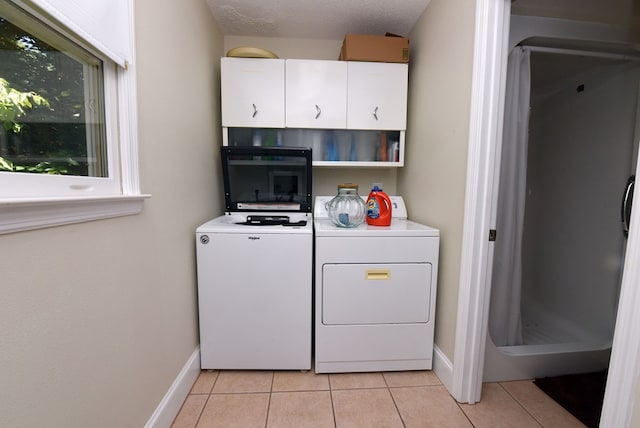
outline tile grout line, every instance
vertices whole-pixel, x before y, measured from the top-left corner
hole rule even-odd
[[[331,404],[332,409],[333,421],[334,428],[337,428],[337,420],[335,410],[333,394],[333,389],[331,385],[331,378],[330,374],[327,374],[327,381],[328,381]]]
[[[267,428],[269,415],[271,403],[272,402],[273,386],[274,381],[275,377],[275,371],[271,371],[271,382],[269,392],[269,396],[267,410],[264,427]]]
[[[406,428],[406,423],[399,409],[396,401],[391,391],[391,388],[383,372],[381,372],[381,374],[385,383],[388,394],[390,395],[395,408],[398,415],[404,428]]]
[[[471,426],[475,428],[476,425],[473,422],[469,416],[461,405],[461,403],[451,396],[451,397],[456,405],[468,421]]]
[[[215,386],[218,380],[220,375],[220,371],[215,371],[217,372],[216,377],[210,389],[204,404],[202,408],[194,425],[194,428],[197,427],[208,403],[211,398],[212,393]],[[199,376],[202,375],[202,369],[201,371]],[[197,378],[196,381],[197,383]],[[191,391],[190,394],[191,396]]]
[[[208,394],[204,404],[202,408],[194,425],[194,428],[196,428],[198,425],[206,407],[208,403],[211,398],[211,394]]]
[[[461,407],[459,402],[456,401],[458,400],[453,399],[455,403],[472,427],[475,427],[475,425],[473,422],[464,410],[465,409]]]
[[[528,414],[534,419],[534,421],[540,425],[540,427],[544,428],[544,426],[528,409],[523,403],[510,393],[508,389],[507,389],[503,386],[502,382],[497,382],[501,389],[506,392],[507,395],[515,402]]]

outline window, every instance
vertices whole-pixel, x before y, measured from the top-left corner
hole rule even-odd
[[[130,64],[85,31],[70,32],[65,29],[74,27],[68,22],[61,26],[52,15],[59,19],[59,10],[54,8],[48,14],[41,8],[29,9],[17,1],[0,0],[0,233],[121,215],[133,214],[140,211],[143,197],[138,190],[135,107],[135,75]],[[130,0],[112,0],[110,10],[132,11]],[[71,4],[68,0],[47,0],[46,6],[59,3],[62,11]],[[88,6],[89,12],[109,3],[104,0]]]
[[[3,119],[4,125],[0,130],[0,170],[27,173],[51,173],[65,175],[97,177],[108,177],[103,88],[103,61],[75,44],[71,43],[45,26],[32,27],[33,18],[17,10],[7,9],[0,18],[0,84],[4,85],[3,95],[8,102]]]

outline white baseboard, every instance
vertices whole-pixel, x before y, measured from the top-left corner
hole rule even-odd
[[[453,377],[453,365],[444,353],[439,349],[437,345],[434,345],[434,349],[433,370],[450,394],[452,393]]]
[[[171,386],[146,424],[144,428],[165,428],[170,427],[178,413],[183,403],[188,395],[200,372],[200,350],[198,346],[185,364]]]

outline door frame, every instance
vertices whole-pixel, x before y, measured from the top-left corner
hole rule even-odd
[[[461,402],[474,403],[480,400],[482,385],[490,292],[491,266],[493,249],[487,232],[496,225],[492,223],[492,211],[495,205],[496,193],[494,178],[499,169],[499,151],[501,143],[509,33],[510,0],[476,0],[476,10],[473,73],[464,218],[456,334],[451,390],[454,397]],[[640,311],[635,310],[640,304],[640,242],[640,228],[634,227],[629,233],[611,356],[600,427],[630,427],[638,382],[640,354],[640,327]],[[640,210],[633,210],[631,224],[640,224]]]
[[[499,149],[501,144],[509,34],[510,0],[476,0],[476,13],[469,136],[461,262],[454,357],[451,385],[451,393],[457,401],[471,404],[480,400],[482,384],[488,319],[489,291],[490,262],[493,252],[493,246],[488,237],[491,226],[495,176],[499,173]]]

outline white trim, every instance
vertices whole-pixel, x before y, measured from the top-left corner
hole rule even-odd
[[[618,312],[611,357],[600,424],[601,427],[630,427],[634,404],[638,397],[636,397],[638,379],[638,360],[640,356],[640,329],[636,327],[640,324],[640,313],[637,309],[640,305],[640,291],[637,286],[640,282],[640,238],[637,232],[634,238],[629,240],[624,271]],[[636,224],[640,224],[640,215],[635,215]],[[636,209],[637,214],[640,210]]]
[[[433,360],[433,371],[437,376],[445,387],[450,391],[452,390],[453,370],[453,365],[447,357],[441,350],[437,345],[434,345]]]
[[[0,234],[8,233],[89,221],[141,213],[144,200],[151,195],[134,195],[127,196],[86,197],[70,198],[40,198],[18,199],[6,199],[0,200]]]
[[[120,156],[119,161],[121,173],[121,183],[123,194],[128,195],[135,195],[140,194],[138,137],[137,133],[138,125],[137,107],[136,103],[137,97],[137,89],[135,72],[135,68],[132,64],[127,70],[119,70],[118,77],[118,95],[119,101],[118,110],[119,135],[118,138],[120,142],[119,153]]]
[[[118,69],[118,119],[119,127],[121,182],[123,195],[140,195],[139,149],[138,140],[137,81],[134,43],[135,39],[135,16],[132,8],[129,24],[130,42],[129,50],[132,62],[124,69]]]
[[[476,5],[476,19],[471,108],[469,131],[469,145],[461,264],[454,359],[451,393],[457,401],[472,403],[479,401],[481,391],[487,321],[488,290],[484,283],[487,272],[487,261],[490,257],[488,235],[490,229],[492,192],[496,154],[495,147],[501,133],[501,116],[504,100],[501,96],[504,87],[510,7],[508,0],[477,0]]]
[[[201,370],[200,365],[200,350],[198,346],[187,361],[167,392],[150,418],[145,425],[145,428],[170,427],[172,423],[180,410],[182,405],[187,397]]]
[[[637,205],[631,214],[630,224],[636,226],[630,227],[626,250],[624,267],[616,322],[604,400],[600,423],[600,427],[627,427],[631,426],[635,402],[640,399],[637,395],[639,385],[640,337],[640,311],[636,308],[640,307],[640,248],[640,210]],[[636,174],[640,170],[640,163],[636,163]]]
[[[73,32],[122,67],[131,62],[131,46],[127,41],[133,36],[127,32],[133,19],[133,0],[105,0],[88,2],[80,0],[11,0],[19,5],[30,4]]]

